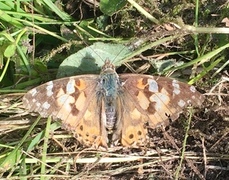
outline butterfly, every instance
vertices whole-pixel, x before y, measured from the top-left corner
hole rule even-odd
[[[163,123],[166,124],[171,120],[175,120],[186,106],[190,104],[194,106],[200,106],[204,100],[204,96],[196,90],[194,86],[189,85],[167,77],[160,77],[148,75],[134,74],[117,74],[115,70],[115,66],[107,59],[99,75],[82,75],[67,77],[48,82],[30,90],[23,97],[23,106],[30,111],[38,112],[43,117],[51,116],[52,118],[61,120],[63,127],[68,130],[74,133],[79,141],[86,146],[93,147],[108,147],[112,144],[116,145],[120,143],[124,146],[131,147],[138,147],[144,145],[147,140],[147,132],[148,128],[154,128]]]

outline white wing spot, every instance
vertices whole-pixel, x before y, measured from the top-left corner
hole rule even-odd
[[[168,102],[169,101],[169,97],[167,95],[160,93],[158,95],[159,99],[163,102]]]
[[[63,105],[66,101],[69,96],[70,95],[65,94],[61,96],[58,98],[58,103],[60,103],[60,105]]]
[[[35,103],[36,101],[36,99],[32,99],[32,102]]]
[[[46,91],[47,89],[46,95],[49,97],[53,95],[53,82],[51,81],[47,83],[47,84]]]
[[[48,102],[46,102],[42,104],[42,108],[47,109],[45,110],[49,109],[50,105]]]
[[[32,97],[36,95],[37,91],[35,87],[34,89],[30,90],[30,92],[28,93],[30,93]]]
[[[179,84],[177,80],[173,80],[172,83],[173,88],[174,86],[173,93],[177,95],[180,94],[180,88]]]
[[[178,103],[178,104],[182,109],[184,107],[186,103],[184,102],[186,101],[180,100]]]
[[[161,111],[161,110],[165,105],[169,103],[170,99],[168,96],[162,93],[159,93],[155,94],[150,97],[150,101],[152,102],[156,102],[155,107],[155,108],[157,111]]]
[[[36,101],[36,106],[39,107],[41,106],[41,103],[37,102]]]
[[[197,97],[193,96],[192,95],[192,99],[195,99]]]
[[[190,90],[194,93],[196,92],[196,90],[194,86],[190,86]]]
[[[75,80],[74,79],[70,79],[66,86],[66,90],[67,94],[71,94],[75,92]]]
[[[152,79],[148,79],[149,89],[150,92],[156,92],[154,93],[158,92],[158,83],[154,80]]]

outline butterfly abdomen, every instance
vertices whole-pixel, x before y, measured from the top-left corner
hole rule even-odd
[[[116,107],[112,105],[111,106],[107,105],[105,105],[106,122],[106,129],[108,130],[108,134],[112,133],[115,127],[116,121]]]

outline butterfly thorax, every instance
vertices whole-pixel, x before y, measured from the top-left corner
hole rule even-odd
[[[116,114],[117,116],[118,97],[120,93],[121,86],[119,80],[118,74],[115,71],[115,69],[113,65],[107,60],[105,64],[102,69],[99,79],[99,91],[98,89],[99,96],[102,100],[104,104],[104,107],[106,119],[105,125],[108,131],[109,134],[109,132],[111,133],[115,128],[117,118]]]

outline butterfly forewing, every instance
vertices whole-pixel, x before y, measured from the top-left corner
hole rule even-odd
[[[63,116],[67,117],[69,113],[79,112],[81,110],[85,111],[87,107],[87,103],[83,97],[87,96],[87,98],[91,96],[93,90],[96,86],[96,80],[97,76],[92,75],[88,75],[84,76],[75,76],[77,77],[64,78],[48,82],[37,87],[27,92],[23,99],[23,103],[26,108],[30,111],[39,112],[40,116],[46,117],[50,115],[57,118],[61,118]],[[82,101],[80,106],[78,107],[74,105],[75,100]]]
[[[169,118],[173,120],[177,118],[179,114],[187,105],[200,106],[204,100],[203,95],[196,90],[194,86],[189,85],[170,78],[145,75],[131,74],[124,74],[120,76],[120,80],[124,82],[123,87],[125,88],[125,92],[130,94],[131,100],[139,110],[141,113],[145,114],[149,117],[149,121],[152,126],[154,126],[163,122]]]

